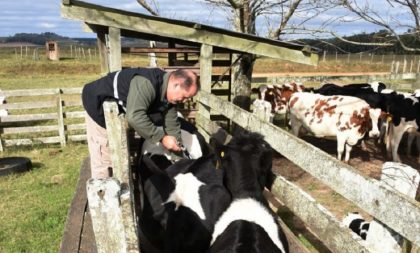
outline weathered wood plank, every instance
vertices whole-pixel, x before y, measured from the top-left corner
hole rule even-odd
[[[81,123],[79,124],[71,124],[67,125],[67,131],[80,130],[82,130],[86,128],[86,124],[85,123]]]
[[[204,91],[199,91],[199,101],[209,106],[214,110],[233,120],[241,126],[249,130],[259,132],[266,136],[267,142],[277,151],[306,171],[330,187],[335,191],[351,201],[414,243],[420,245],[420,203],[412,200],[406,197],[388,190],[381,182],[363,175],[352,167],[337,160],[328,154],[283,130],[269,123],[262,121],[256,116],[234,105],[220,99]]]
[[[109,71],[112,72],[117,71],[122,69],[121,54],[121,32],[119,28],[111,27],[109,27],[109,37],[108,35],[109,41],[108,39],[109,45]]]
[[[65,225],[64,232],[61,242],[60,247],[60,253],[73,253],[78,252],[80,245],[81,235],[84,224],[85,213],[87,205],[86,182],[91,176],[90,167],[90,161],[87,157],[83,162],[81,167],[79,179],[77,183],[76,189],[69,209]]]
[[[59,92],[58,91],[57,89],[24,89],[20,90],[2,90],[0,93],[2,95],[7,97],[14,96],[31,96],[50,95],[55,95]]]
[[[41,137],[29,139],[15,139],[3,140],[4,144],[4,146],[10,147],[10,146],[29,145],[40,144],[38,143],[49,144],[60,143],[60,137],[58,136],[55,136],[51,137]]]
[[[295,214],[314,232],[331,251],[343,253],[368,252],[367,248],[363,244],[363,240],[359,237],[353,234],[350,229],[340,226],[340,222],[327,210],[309,195],[297,186],[287,180],[283,177],[278,175],[272,187],[271,192]]]
[[[87,187],[87,195],[94,233],[98,251],[100,253],[114,252],[119,253],[127,252],[127,245],[125,241],[125,235],[124,226],[122,222],[122,214],[120,204],[120,198],[119,198],[121,189],[119,181],[115,178],[95,179],[92,178],[87,181],[86,189]]]
[[[102,30],[98,30],[97,33],[97,42],[99,54],[101,70],[102,75],[107,73],[110,72],[108,55],[108,51],[106,43],[106,32]]]
[[[52,101],[33,102],[26,102],[14,103],[0,104],[0,109],[6,109],[10,110],[11,109],[35,109],[46,108],[55,107],[57,106],[56,101],[50,100]]]
[[[63,95],[64,94],[81,94],[82,92],[83,87],[80,87],[76,88],[62,88],[60,89]]]
[[[1,130],[3,134],[7,134],[26,133],[45,132],[54,131],[58,131],[58,126],[56,125],[51,125],[47,126],[43,126],[25,127],[12,127],[4,128]]]
[[[102,25],[137,32],[184,40],[221,47],[244,52],[306,64],[316,65],[318,61],[318,55],[307,50],[298,50],[292,49],[293,46],[277,41],[260,38],[253,36],[247,36],[230,31],[218,29],[217,31],[213,31],[204,26],[192,26],[192,24],[184,22],[177,22],[173,20],[154,18],[142,14],[116,11],[99,6],[84,4],[78,6],[74,5],[70,6],[61,5],[61,15],[66,18],[79,20],[93,24]]]
[[[21,122],[36,121],[49,120],[53,120],[57,119],[57,114],[55,113],[45,113],[43,114],[30,114],[14,115],[10,115],[2,117],[1,117],[0,121],[1,123],[6,122],[4,123]]]
[[[61,94],[58,94],[57,99],[56,105],[57,107],[57,115],[58,121],[57,119],[58,127],[58,131],[60,139],[60,143],[63,148],[66,144],[65,128],[63,110],[63,104]]]
[[[80,99],[81,100],[73,101],[62,101],[64,102],[63,105],[67,107],[70,106],[81,106],[82,104],[82,100]]]
[[[212,63],[212,59],[213,61],[212,55],[213,47],[209,45],[205,44],[201,44],[200,55],[200,77],[201,89],[207,92],[211,92],[211,83]],[[207,106],[203,104],[198,104],[198,113],[202,115],[204,117],[210,119],[210,107]],[[208,136],[204,134],[204,136],[208,142]]]
[[[68,136],[68,140],[76,142],[77,141],[86,141],[87,139],[86,135],[68,135],[67,138]]]
[[[72,112],[64,112],[64,117],[67,118],[84,118],[86,114],[86,112],[84,111],[76,111]]]
[[[129,145],[127,135],[128,124],[123,114],[119,114],[118,105],[114,102],[105,102],[103,106],[104,110],[106,126],[107,126],[107,132],[113,168],[113,176],[118,179],[121,184],[121,206],[123,215],[122,217],[122,221],[124,225],[124,230],[125,242],[127,246],[127,252],[139,252],[140,246],[138,238],[138,231],[137,222],[134,205],[134,193],[133,174],[131,173],[129,151]]]

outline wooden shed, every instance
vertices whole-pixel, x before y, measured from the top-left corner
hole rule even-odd
[[[46,53],[47,59],[52,60],[59,60],[60,58],[58,42],[56,41],[46,41]]]
[[[316,66],[318,59],[318,53],[308,47],[302,46],[240,33],[196,23],[159,17],[119,10],[74,0],[62,0],[61,13],[64,18],[79,20],[84,23],[87,31],[96,33],[101,63],[101,72],[106,73],[123,69],[121,58],[122,52],[138,53],[157,52],[168,54],[168,65],[164,69],[178,68],[182,67],[195,69],[199,75],[203,91],[210,92],[216,95],[226,95],[230,97],[230,84],[231,80],[230,71],[226,78],[229,83],[228,90],[220,91],[212,89],[212,82],[224,76],[213,76],[213,67],[229,67],[234,63],[232,55],[236,54],[247,53]],[[90,247],[91,241],[83,237],[84,232],[89,233],[89,225],[84,227],[82,223],[90,221],[88,215],[84,222],[87,201],[84,184],[89,176],[83,171],[77,188],[80,193],[76,193],[70,210],[65,233],[62,243],[61,252],[81,252],[84,247]],[[167,48],[121,48],[121,37],[139,38],[167,43]],[[227,60],[218,60],[214,54],[228,54]],[[210,109],[204,109],[201,116],[210,119]],[[188,57],[190,53],[199,55],[198,60],[193,60]],[[178,53],[184,56],[183,60],[178,60]],[[83,168],[87,167],[86,162]]]

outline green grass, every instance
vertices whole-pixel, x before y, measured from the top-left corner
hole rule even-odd
[[[65,147],[45,147],[17,148],[8,150],[1,154],[2,157],[15,156],[23,156],[31,159],[33,166],[32,171],[23,173],[0,177],[0,195],[3,199],[0,203],[0,252],[4,253],[11,252],[57,252],[59,247],[69,206],[72,200],[82,161],[87,155],[87,147],[83,144],[69,144]]]

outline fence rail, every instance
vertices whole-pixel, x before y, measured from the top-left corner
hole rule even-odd
[[[3,147],[7,147],[19,145],[50,144],[58,143],[63,146],[69,141],[82,141],[86,139],[85,134],[81,133],[85,131],[84,120],[85,112],[82,106],[80,95],[83,88],[67,88],[59,89],[36,89],[14,90],[1,91],[0,95],[6,97],[7,104],[0,104],[0,110],[8,110],[8,115],[0,117],[0,151],[3,151]],[[30,136],[21,137],[26,134]]]

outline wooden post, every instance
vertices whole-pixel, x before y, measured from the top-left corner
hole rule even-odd
[[[398,60],[396,63],[395,70],[395,74],[398,74],[399,70],[399,67],[400,63]]]
[[[70,47],[70,57],[73,58],[73,48],[71,44]]]
[[[121,186],[119,181],[114,178],[108,178],[104,179],[89,179],[86,186],[89,206],[98,253],[105,253],[112,252],[119,253],[134,252],[128,250],[129,248],[125,240],[125,230],[123,222],[123,215],[120,203],[120,196]]]
[[[327,51],[324,51],[323,54],[323,62],[327,61],[326,60],[326,55]]]
[[[28,54],[28,46],[25,46],[25,58],[27,58]]]
[[[351,62],[350,61],[350,56],[351,54],[349,52],[347,59],[347,63]]]
[[[105,102],[103,106],[105,117],[109,144],[113,169],[113,176],[121,183],[121,195],[122,221],[124,226],[125,238],[129,252],[139,252],[139,248],[137,220],[134,205],[134,187],[130,164],[129,161],[129,146],[127,134],[128,125],[124,114],[119,114],[118,105],[114,102]]]
[[[411,60],[410,65],[410,69],[409,73],[414,73],[412,72],[413,70],[413,64],[414,64],[413,60]]]
[[[22,60],[23,56],[23,46],[20,46],[20,57]]]
[[[65,133],[63,107],[63,103],[61,95],[61,90],[59,89],[56,91],[58,92],[57,99],[57,107],[58,119],[58,129],[60,140],[61,147],[67,146],[66,145],[66,138]]]
[[[392,61],[391,66],[390,73],[393,74],[395,70],[394,69],[395,61]]]
[[[406,73],[407,61],[405,58],[403,64],[403,68],[402,72],[403,74]]]
[[[358,53],[360,54],[360,58],[359,60],[361,63],[362,59],[363,52]]]
[[[97,43],[100,61],[101,67],[101,74],[105,74],[109,72],[110,72],[109,65],[108,56],[108,52],[106,44],[106,36],[105,32],[101,30],[97,32]]]
[[[168,65],[170,66],[174,66],[177,56],[176,53],[169,53],[168,56]],[[175,48],[175,43],[173,41],[169,41],[168,44],[168,48]]]
[[[200,76],[201,90],[211,93],[211,84],[212,64],[212,54],[213,48],[211,45],[203,44],[201,45],[200,54]],[[210,120],[210,107],[199,103],[198,113],[202,115],[205,118]],[[209,141],[209,136],[204,129],[200,129],[202,134],[203,134],[207,141]],[[197,100],[200,101],[199,97]]]
[[[156,67],[158,66],[157,61],[156,53],[153,52],[148,54],[149,58],[149,67]],[[156,46],[156,42],[154,41],[149,41],[149,44],[150,48],[155,48]]]
[[[119,28],[109,27],[109,60],[110,72],[112,72],[117,71],[122,69],[121,56],[121,32]]]
[[[417,73],[420,73],[420,59],[417,64]]]

